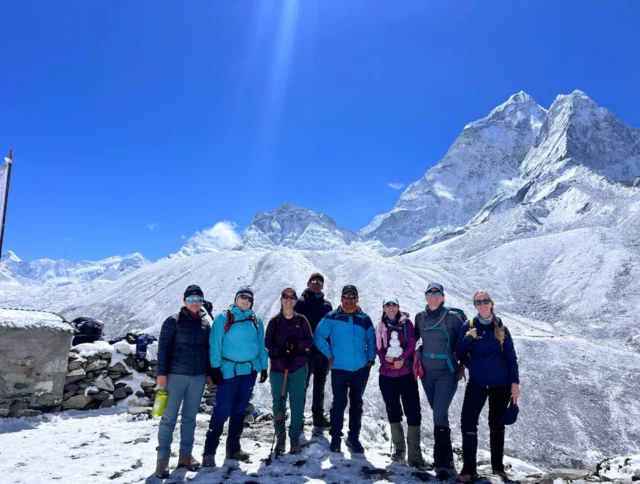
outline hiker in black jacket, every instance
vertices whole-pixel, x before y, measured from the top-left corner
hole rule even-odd
[[[324,415],[324,406],[325,386],[329,368],[328,358],[318,350],[314,344],[310,350],[308,360],[308,370],[306,380],[306,390],[312,374],[314,378],[312,403],[313,425],[317,427],[329,427],[330,423]],[[331,304],[325,300],[323,291],[324,281],[323,275],[319,273],[313,273],[309,278],[306,289],[295,305],[294,311],[305,316],[310,324],[314,333],[321,319],[333,309]]]

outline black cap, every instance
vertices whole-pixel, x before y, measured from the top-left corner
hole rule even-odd
[[[358,291],[355,285],[347,285],[342,288],[341,296],[348,292],[351,292],[358,296]]]
[[[317,279],[321,280],[324,284],[324,278],[322,274],[318,273],[312,273],[308,280],[309,283],[312,280]]]
[[[435,289],[443,293],[444,295],[444,289],[442,285],[438,283],[429,283],[429,284],[425,292]]]
[[[188,286],[184,293],[183,299],[185,299],[190,296],[195,295],[202,297],[204,297],[204,294],[201,288],[197,285],[192,285]]]

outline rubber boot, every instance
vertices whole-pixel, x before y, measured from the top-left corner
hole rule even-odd
[[[155,472],[156,477],[160,478],[161,479],[165,479],[169,477],[170,476],[169,469],[169,459],[157,459],[156,471]]]
[[[395,450],[391,456],[391,460],[401,462],[405,460],[406,452],[406,447],[404,431],[401,423],[397,422],[397,423],[390,423],[391,430],[391,434],[392,440]]]
[[[408,464],[418,468],[422,468],[426,466],[426,463],[423,457],[421,452],[420,441],[420,426],[408,426],[407,438],[408,450]]]
[[[497,474],[504,473],[503,455],[504,453],[504,444],[505,436],[504,431],[493,431],[493,429],[490,433],[490,441],[491,463],[493,472]]]

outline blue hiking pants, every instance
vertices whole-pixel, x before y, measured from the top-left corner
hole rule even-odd
[[[175,374],[169,374],[167,385],[167,402],[159,425],[158,436],[158,459],[169,459],[171,445],[179,411],[182,403],[181,423],[180,453],[191,454],[193,448],[196,423],[196,416],[199,410],[206,381],[206,374],[194,376]]]
[[[349,435],[358,439],[361,427],[361,420],[363,412],[363,397],[371,369],[367,366],[356,371],[337,370],[331,370],[331,380],[333,396],[333,401],[330,413],[331,426],[330,433],[333,437],[338,437],[342,436],[342,430],[344,423],[344,414],[348,401],[350,406],[349,411]]]
[[[449,408],[457,389],[458,382],[457,373],[453,373],[447,370],[441,372],[437,371],[427,371],[425,367],[425,373],[421,380],[426,395],[430,406],[433,412],[434,427],[442,427],[449,428],[449,423],[448,414]]]

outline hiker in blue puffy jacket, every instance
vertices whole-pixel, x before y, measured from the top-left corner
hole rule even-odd
[[[498,475],[505,481],[510,480],[504,469],[503,458],[505,438],[503,416],[511,400],[516,403],[520,396],[518,363],[512,338],[508,330],[494,312],[494,303],[487,291],[477,291],[473,297],[473,303],[478,312],[477,316],[464,324],[461,329],[456,348],[457,357],[469,367],[469,381],[466,387],[462,411],[461,426],[463,441],[463,468],[456,481],[461,483],[470,482],[475,478],[477,467],[476,455],[478,442],[477,431],[479,416],[487,399],[489,400],[489,417],[491,461],[493,473]]]
[[[364,449],[359,440],[363,407],[363,396],[372,366],[375,362],[376,352],[374,329],[370,317],[358,307],[358,292],[355,286],[347,285],[342,288],[341,306],[326,314],[319,324],[314,335],[314,344],[328,358],[332,382],[333,402],[330,413],[331,426],[330,433],[332,438],[329,450],[340,453],[344,414],[348,399],[350,403],[349,416],[349,433],[345,443],[352,453],[363,454]]]
[[[168,467],[174,431],[179,411],[182,404],[181,437],[178,467],[185,467],[194,472],[201,466],[192,455],[197,415],[206,382],[211,384],[211,378],[207,378],[211,373],[208,357],[208,351],[211,323],[210,319],[203,309],[204,295],[202,289],[196,285],[190,285],[185,291],[183,297],[184,305],[178,313],[167,318],[162,325],[158,347],[158,369],[157,384],[159,388],[167,388],[167,402],[159,425],[157,454],[156,476],[163,479],[169,476]]]
[[[210,358],[213,381],[218,387],[215,406],[210,422],[205,443],[203,462],[203,467],[215,467],[215,454],[226,420],[230,418],[226,448],[226,458],[247,461],[250,455],[241,450],[240,443],[246,409],[249,403],[257,375],[261,374],[260,384],[267,380],[267,354],[264,338],[264,329],[262,321],[252,310],[254,295],[250,286],[243,286],[237,291],[234,304],[216,316],[211,332],[210,341]]]

